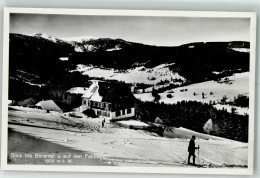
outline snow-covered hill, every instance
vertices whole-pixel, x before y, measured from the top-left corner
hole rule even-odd
[[[11,111],[13,115],[9,121],[16,120],[24,125],[9,124],[9,128],[16,132],[23,133],[34,138],[40,138],[39,143],[42,143],[42,140],[85,152],[94,154],[92,158],[97,158],[109,165],[126,166],[138,166],[169,167],[188,167],[187,162],[188,152],[187,152],[190,136],[194,134],[199,138],[195,140],[196,146],[200,145],[199,160],[196,156],[196,163],[215,168],[246,168],[248,165],[248,144],[203,134],[197,133],[187,129],[179,128],[172,131],[177,132],[168,136],[172,138],[159,137],[151,133],[144,131],[116,127],[111,123],[106,123],[104,128],[100,128],[101,118],[93,119],[87,119],[83,122],[89,130],[85,133],[71,132],[74,128],[68,126],[68,124],[64,125],[67,130],[50,129],[46,126],[53,124],[47,124],[54,122],[60,125],[68,120],[63,119],[56,115],[51,116],[51,113],[21,112],[29,118],[21,121],[20,117],[16,117],[18,111]],[[32,148],[28,146],[30,139],[26,140],[22,137],[19,138],[20,143],[27,143],[22,146],[14,144],[10,145],[12,149],[18,152],[30,151]],[[32,127],[33,125],[41,123],[39,121],[40,118],[45,127]],[[60,150],[49,150],[48,146],[43,146],[45,150],[51,153]],[[15,138],[11,136],[9,138],[12,142]],[[12,159],[17,165],[17,160]],[[38,115],[36,120],[34,115]],[[95,131],[97,127],[100,131]],[[197,149],[195,154],[198,155]],[[70,121],[71,125],[74,122]]]
[[[162,64],[152,68],[145,68],[144,66],[136,67],[135,68],[122,71],[111,68],[103,68],[95,66],[89,65],[90,66],[82,65],[78,65],[75,71],[80,71],[83,75],[87,75],[91,77],[103,78],[105,79],[123,81],[127,83],[142,83],[146,84],[155,85],[161,82],[162,81],[168,84],[173,84],[180,85],[186,81],[185,78],[184,78],[177,73],[172,72],[169,68],[171,66],[175,64],[174,63],[170,64]]]
[[[58,39],[47,34],[39,33],[32,35],[28,35],[30,36],[39,38],[43,38],[51,41],[55,43],[57,43]]]
[[[219,103],[224,96],[226,96],[226,102],[231,101],[240,94],[245,95],[249,95],[249,72],[242,73],[237,73],[229,77],[225,77],[218,81],[210,81],[199,83],[194,84],[173,89],[163,92],[165,93],[159,93],[160,97],[159,103],[162,102],[170,104],[176,103],[183,100],[188,101],[196,101],[206,103]],[[155,99],[150,92],[146,93],[135,94],[135,97],[143,101],[152,101]],[[224,108],[231,112],[231,106],[225,105],[216,105],[216,109],[220,109]],[[248,109],[242,109],[237,107],[238,114],[242,114],[248,113]],[[204,97],[202,96],[204,92]]]

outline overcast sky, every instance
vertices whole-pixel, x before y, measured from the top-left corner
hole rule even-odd
[[[95,16],[57,15],[22,14],[10,14],[10,33],[30,34],[43,33],[59,38],[60,37],[71,37],[86,36],[97,37],[120,38],[129,41],[153,45],[166,46],[174,46],[192,42],[223,41],[250,41],[249,33],[250,35],[250,19],[243,18],[201,18],[179,17],[133,17],[129,16],[125,17],[121,16]]]

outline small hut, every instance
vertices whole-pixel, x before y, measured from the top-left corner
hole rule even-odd
[[[57,105],[53,100],[45,100],[47,101],[42,101],[38,102],[35,106],[39,109],[44,109],[42,110],[50,111],[63,112]]]

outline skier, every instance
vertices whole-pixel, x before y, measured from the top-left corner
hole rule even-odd
[[[200,148],[198,147],[200,146],[196,147],[195,146],[195,141],[196,137],[193,135],[189,143],[188,150],[189,154],[188,159],[188,164],[190,164],[190,157],[193,156],[193,165],[195,165],[195,156],[196,158],[195,154],[195,150]]]

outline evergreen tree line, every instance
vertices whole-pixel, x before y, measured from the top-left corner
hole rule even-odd
[[[196,131],[202,133],[209,133],[209,134],[243,142],[248,142],[248,115],[237,115],[236,112],[228,113],[225,109],[219,110],[208,104],[198,102],[194,101],[182,101],[172,105],[168,104],[161,103],[149,102],[136,101],[135,105],[137,118],[145,122],[155,122],[155,119],[158,117],[162,120],[165,126],[176,127],[182,127]],[[208,121],[210,118],[214,125],[214,129],[208,132],[203,129],[204,126]]]
[[[249,96],[243,95],[239,95],[236,97],[234,97],[234,100],[232,104],[235,106],[244,107],[249,107]]]

